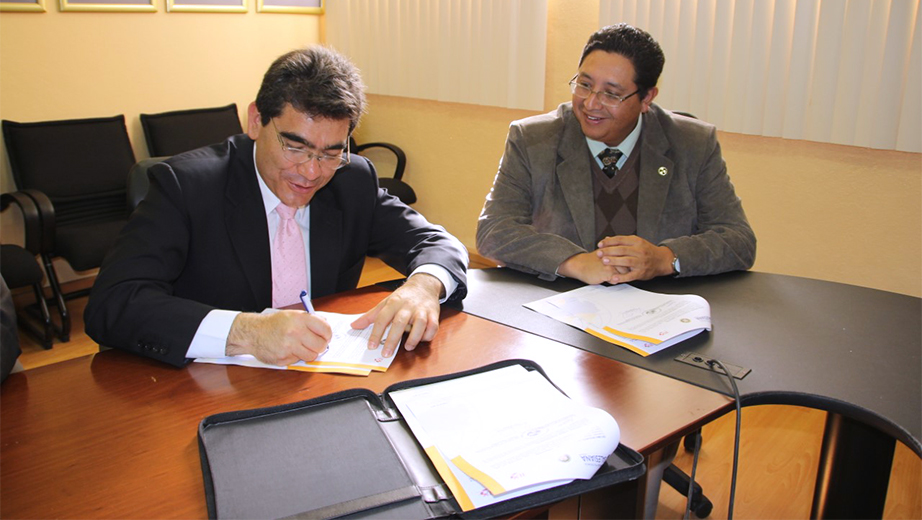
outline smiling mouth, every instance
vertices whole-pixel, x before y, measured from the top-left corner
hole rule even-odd
[[[288,181],[289,186],[296,192],[309,192],[315,189],[315,185],[303,185],[290,181]]]

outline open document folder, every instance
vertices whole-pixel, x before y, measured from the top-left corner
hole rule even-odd
[[[682,295],[660,294],[642,290],[626,284],[612,286],[590,285],[523,305],[528,308],[584,331],[606,341],[626,348],[642,356],[650,355],[711,328],[710,306],[705,299],[696,295]]]
[[[360,315],[351,315],[317,311],[316,315],[323,317],[330,324],[333,334],[328,350],[310,362],[301,361],[287,366],[277,366],[261,362],[251,355],[230,356],[222,358],[197,358],[197,362],[246,366],[263,368],[296,370],[312,372],[325,372],[367,376],[373,371],[385,372],[396,356],[382,357],[383,345],[379,344],[374,350],[367,348],[373,325],[357,331],[350,326]],[[275,309],[268,309],[263,312],[271,312]],[[388,335],[389,327],[384,336]]]
[[[605,411],[573,402],[549,382],[540,372],[527,370],[519,364],[462,378],[392,392],[390,396],[426,453],[464,511],[568,483],[574,479],[590,479],[617,447],[620,439],[620,430],[616,421]]]

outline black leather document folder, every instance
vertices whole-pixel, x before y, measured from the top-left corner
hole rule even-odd
[[[393,385],[380,395],[359,388],[300,402],[274,407],[216,414],[201,420],[198,437],[209,518],[488,518],[544,506],[574,496],[642,477],[645,471],[642,455],[621,444],[592,477],[463,512],[389,397],[389,392],[424,385],[517,364],[546,376],[538,365],[526,360],[508,360],[474,370],[439,377],[407,381]]]

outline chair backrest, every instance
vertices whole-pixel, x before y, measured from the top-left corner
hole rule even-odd
[[[57,225],[125,217],[125,176],[135,160],[123,114],[113,117],[24,123],[2,120],[2,130],[14,180],[19,190],[32,189],[44,192],[54,205],[55,219]]]
[[[406,204],[414,204],[417,200],[417,196],[411,186],[402,180],[407,161],[405,152],[398,146],[392,143],[380,142],[365,143],[359,146],[351,135],[350,138],[350,148],[352,153],[366,155],[364,152],[371,149],[381,149],[385,150],[394,156],[396,163],[393,176],[389,177],[379,175],[379,185],[393,195],[397,197]]]
[[[221,107],[183,110],[151,114],[141,114],[140,118],[151,157],[170,156],[201,147],[220,142],[230,136],[242,133],[242,129],[236,103]]]

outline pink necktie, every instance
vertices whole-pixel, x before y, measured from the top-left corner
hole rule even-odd
[[[294,218],[296,209],[280,203],[276,209],[280,219],[272,253],[273,307],[279,308],[300,302],[300,292],[307,289],[306,265],[304,244],[300,229]]]

